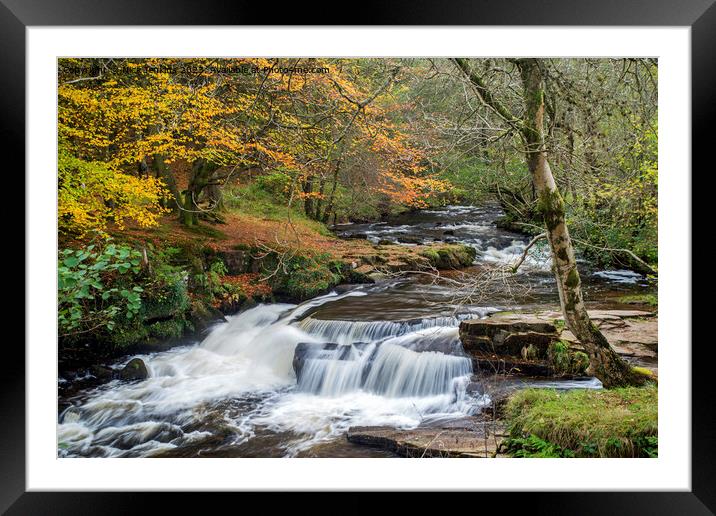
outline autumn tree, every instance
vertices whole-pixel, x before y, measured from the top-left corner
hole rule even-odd
[[[287,158],[280,150],[273,148],[269,138],[261,139],[252,122],[262,118],[255,110],[258,79],[255,74],[249,76],[215,72],[209,59],[178,60],[164,59],[135,60],[127,59],[120,62],[102,63],[98,76],[71,78],[70,63],[61,63],[59,95],[59,133],[75,150],[77,155],[104,162],[112,169],[129,174],[148,175],[150,171],[165,184],[171,194],[167,207],[180,213],[182,221],[188,225],[195,224],[200,213],[199,198],[207,187],[220,183],[239,168],[247,168],[261,161],[271,162]],[[191,167],[187,178],[178,178],[170,166],[180,160],[190,163]],[[179,190],[179,179],[184,179],[185,189]],[[261,61],[250,63],[254,66],[269,64]],[[216,172],[223,168],[223,175]],[[236,65],[246,64],[239,60]]]

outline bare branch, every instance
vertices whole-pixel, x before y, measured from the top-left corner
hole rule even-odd
[[[547,237],[547,233],[543,233],[536,236],[528,243],[519,259],[512,267],[513,273],[516,273],[519,268],[522,264],[526,258],[531,247],[538,241]]]

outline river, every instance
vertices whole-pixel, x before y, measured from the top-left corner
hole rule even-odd
[[[391,453],[350,444],[342,437],[350,426],[388,425],[398,428],[413,428],[477,414],[489,400],[489,393],[482,392],[459,342],[457,330],[460,319],[483,317],[498,310],[556,306],[558,301],[547,252],[537,248],[515,276],[514,288],[491,289],[489,294],[466,299],[453,284],[440,284],[427,274],[388,279],[369,285],[347,285],[299,305],[265,304],[246,310],[213,327],[202,341],[153,354],[137,355],[147,363],[150,378],[131,383],[117,381],[76,393],[61,402],[69,406],[60,413],[58,427],[58,456],[63,457],[281,457],[308,456],[355,457],[390,457]],[[498,206],[488,205],[480,207],[454,206],[408,214],[379,223],[339,225],[335,230],[340,237],[361,236],[375,242],[389,241],[411,246],[418,242],[449,241],[465,243],[477,249],[474,275],[495,265],[515,262],[524,249],[527,237],[496,228],[494,222],[501,214]],[[613,306],[618,295],[653,290],[647,279],[633,272],[596,270],[582,260],[580,268],[590,306]],[[556,383],[552,386],[598,388],[598,380]],[[294,369],[294,358],[301,358],[302,369],[298,381]],[[120,368],[133,356],[113,365]],[[294,355],[300,342],[302,353]]]

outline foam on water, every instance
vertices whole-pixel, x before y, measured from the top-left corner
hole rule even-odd
[[[315,441],[338,435],[352,425],[383,424],[410,427],[436,415],[457,417],[474,411],[484,400],[466,395],[465,388],[471,372],[469,358],[430,350],[432,346],[457,341],[458,318],[439,318],[402,323],[361,323],[346,321],[321,321],[302,316],[324,303],[366,293],[353,291],[338,295],[331,293],[298,306],[286,304],[258,305],[215,327],[202,343],[140,357],[146,362],[150,377],[132,384],[115,381],[96,389],[60,416],[58,442],[60,456],[149,456],[197,442],[211,435],[202,425],[212,418],[231,431],[235,445],[251,438],[258,426],[278,432],[291,432],[295,437],[284,445],[289,456]],[[366,346],[352,348],[348,358],[327,355],[308,360],[301,384],[297,385],[292,363],[298,342],[320,346],[338,340],[344,343],[367,342]]]

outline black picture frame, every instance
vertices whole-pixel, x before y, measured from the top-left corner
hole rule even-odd
[[[530,0],[464,0],[428,3],[424,1],[377,2],[363,1],[341,19],[357,25],[460,25],[687,26],[691,27],[692,115],[692,170],[712,170],[716,97],[716,11],[715,0],[556,0],[546,3]],[[58,25],[281,25],[285,24],[336,25],[338,6],[327,7],[302,3],[275,5],[261,2],[206,0],[160,0],[149,3],[141,0],[0,0],[0,141],[8,148],[2,160],[20,187],[20,171],[25,169],[23,149],[25,140],[25,30],[27,26]],[[501,506],[513,509],[522,506],[532,514],[713,514],[716,509],[716,432],[710,422],[715,419],[709,381],[713,344],[685,334],[684,345],[692,338],[692,492],[590,493],[501,493]],[[123,493],[87,493],[25,492],[25,353],[16,340],[5,343],[2,361],[0,424],[2,435],[0,442],[0,510],[12,514],[67,514],[90,513],[117,514],[131,512],[146,505],[146,501]],[[144,494],[141,498],[154,499],[160,496],[164,511],[185,507],[186,497],[175,493],[170,495]],[[484,493],[472,501],[476,508],[492,505]],[[228,495],[222,495],[212,503],[227,501]],[[690,253],[684,251],[684,260],[690,259]],[[9,165],[7,159],[17,159],[16,163]],[[411,497],[420,504],[422,497]],[[698,317],[700,309],[692,305]]]

